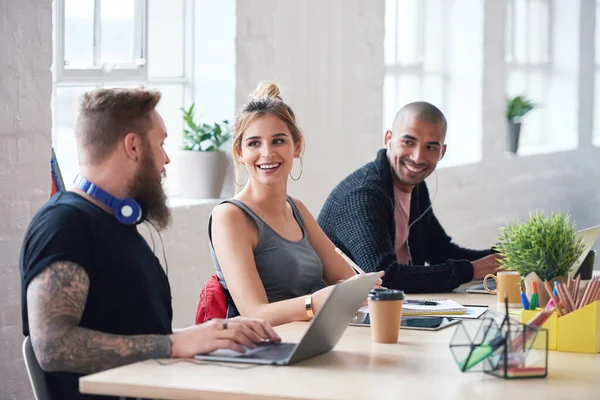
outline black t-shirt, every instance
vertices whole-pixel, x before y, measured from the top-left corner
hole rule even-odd
[[[111,215],[76,193],[62,192],[51,198],[34,216],[25,235],[20,258],[21,288],[23,335],[29,335],[26,290],[33,278],[47,266],[56,261],[70,261],[78,264],[88,273],[90,284],[87,299],[79,326],[106,333],[125,335],[148,334],[170,334],[172,318],[171,295],[168,280],[158,260],[136,227],[121,224]],[[80,375],[69,373],[46,373],[46,379],[53,399],[100,399],[95,396],[84,396],[79,393],[78,382]]]

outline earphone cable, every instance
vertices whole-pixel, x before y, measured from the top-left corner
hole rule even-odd
[[[168,262],[166,256],[163,239],[161,234],[160,233],[160,232],[153,223],[149,220],[145,221],[148,222],[156,231],[159,237],[161,244],[161,246],[163,257],[165,264],[165,272],[168,279],[169,273]],[[152,238],[153,243],[154,245],[154,241]]]
[[[437,197],[439,185],[438,187],[438,179],[437,170],[438,169],[434,170],[435,174],[435,192],[433,197],[428,208],[417,218],[413,222],[408,225],[406,239],[406,243],[409,260],[409,265],[413,265],[412,259],[412,255],[410,250],[409,239],[408,239],[410,232],[411,227],[423,217],[432,207],[436,197]],[[398,201],[394,195],[395,203],[403,217],[408,221],[408,219],[404,213]]]
[[[152,251],[154,254],[155,250],[155,243],[152,231],[148,225],[146,225],[148,229],[149,234],[151,239],[152,245]],[[150,221],[146,221],[144,222],[148,222]]]

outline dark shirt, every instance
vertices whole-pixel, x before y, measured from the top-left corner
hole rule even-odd
[[[52,197],[34,216],[27,230],[22,247],[20,261],[23,335],[29,335],[26,292],[29,284],[43,269],[54,262],[65,261],[76,263],[85,270],[89,278],[89,291],[79,326],[101,332],[122,335],[155,334],[170,334],[172,318],[171,295],[168,280],[158,260],[136,227],[121,224],[111,215],[77,194],[70,192],[61,192]],[[47,383],[53,399],[99,399],[99,397],[80,395],[78,388],[78,379],[81,375],[65,372],[45,373]]]
[[[318,222],[331,241],[367,272],[384,271],[383,285],[389,288],[401,289],[409,293],[444,292],[450,291],[473,278],[473,270],[472,261],[493,253],[492,250],[469,250],[456,245],[446,233],[434,215],[425,181],[416,185],[412,191],[410,211],[409,247],[413,265],[398,264],[394,247],[395,240],[394,199],[392,173],[385,149],[378,151],[376,159],[351,174],[339,183],[328,197],[318,218]]]

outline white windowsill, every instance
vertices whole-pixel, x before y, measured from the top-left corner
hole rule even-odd
[[[171,208],[189,208],[194,206],[207,205],[211,205],[215,206],[219,203],[225,199],[207,199],[187,198],[178,196],[168,197],[168,203]]]

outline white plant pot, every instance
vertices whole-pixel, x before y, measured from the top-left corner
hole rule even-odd
[[[225,176],[227,169],[228,158],[226,153],[222,152],[207,152],[179,150],[174,161],[178,164],[172,169],[176,171],[170,178],[176,180],[177,192],[180,196],[190,198],[219,198],[222,190]]]

